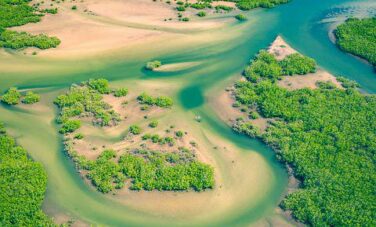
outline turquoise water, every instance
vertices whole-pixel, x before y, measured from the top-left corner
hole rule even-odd
[[[308,0],[295,0],[290,3],[270,10],[254,10],[247,13],[250,20],[244,23],[234,22],[220,31],[224,34],[229,31],[240,32],[242,36],[235,36],[230,40],[194,48],[173,50],[161,53],[153,51],[143,53],[142,58],[127,56],[104,60],[92,59],[81,62],[54,62],[73,70],[49,71],[43,70],[27,73],[7,73],[0,68],[0,91],[10,86],[17,86],[21,88],[34,88],[49,87],[49,93],[46,102],[53,109],[52,100],[54,95],[74,82],[78,82],[93,77],[104,77],[112,81],[143,80],[176,82],[184,85],[174,97],[177,104],[186,112],[200,115],[203,120],[202,127],[243,149],[261,154],[270,167],[274,179],[262,200],[251,206],[240,210],[228,211],[228,215],[213,220],[193,223],[195,225],[210,226],[242,226],[270,216],[285,192],[287,184],[287,175],[285,170],[276,160],[273,152],[257,140],[251,140],[233,133],[215,114],[208,104],[208,96],[215,97],[215,88],[224,88],[234,78],[238,78],[247,63],[260,49],[265,48],[275,39],[276,35],[281,35],[293,47],[302,53],[316,59],[320,66],[337,76],[343,76],[357,81],[366,92],[376,93],[376,74],[370,65],[352,56],[342,52],[329,40],[328,35],[331,24],[321,22],[335,11],[336,16],[348,13],[340,9],[353,5],[355,13],[366,7],[376,7],[372,1]],[[0,119],[6,122],[11,131],[30,152],[33,158],[43,163],[47,171],[49,179],[45,208],[53,213],[61,211],[88,222],[114,226],[166,225],[192,225],[189,221],[163,217],[156,217],[151,214],[133,210],[103,196],[86,185],[76,172],[72,163],[63,153],[60,138],[52,121],[53,113],[45,112],[37,115],[31,112],[0,106]],[[158,59],[165,63],[171,63],[197,61],[202,64],[176,72],[150,72],[142,70],[145,60]],[[46,122],[42,119],[51,119],[51,122]],[[76,69],[83,65],[85,69]],[[34,60],[38,62],[45,60]]]

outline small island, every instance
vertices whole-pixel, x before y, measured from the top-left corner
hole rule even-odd
[[[131,190],[165,190],[184,191],[192,189],[196,191],[201,191],[214,187],[214,171],[211,166],[198,160],[194,152],[198,146],[193,137],[182,130],[170,125],[159,123],[159,118],[165,111],[169,111],[173,105],[173,100],[165,96],[152,96],[144,92],[135,97],[124,88],[111,89],[107,80],[103,79],[92,79],[78,84],[72,85],[68,92],[56,98],[55,103],[61,110],[57,121],[61,126],[59,132],[64,135],[65,150],[75,163],[77,168],[100,192],[107,193],[114,190],[120,190],[125,187]],[[121,137],[107,138],[106,134],[101,132],[101,128],[111,129]]]

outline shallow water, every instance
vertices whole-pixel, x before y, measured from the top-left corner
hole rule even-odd
[[[261,49],[267,47],[279,33],[294,48],[304,54],[316,59],[320,66],[337,76],[339,75],[355,80],[362,86],[365,92],[376,93],[376,75],[371,66],[363,61],[342,52],[329,40],[328,33],[332,29],[333,21],[349,14],[355,15],[374,14],[372,10],[364,11],[365,8],[376,9],[376,4],[371,1],[315,0],[295,0],[291,3],[269,10],[254,10],[248,13],[250,20],[244,23],[234,22],[212,34],[219,35],[226,34],[226,38],[218,42],[201,44],[194,47],[165,48],[169,40],[152,49],[137,49],[133,52],[79,61],[60,61],[20,56],[8,57],[0,54],[0,61],[8,61],[10,66],[14,63],[24,62],[35,68],[21,70],[0,68],[0,90],[4,90],[10,86],[17,86],[21,88],[38,88],[45,87],[43,101],[49,109],[37,111],[24,111],[17,108],[0,106],[0,120],[6,122],[12,134],[18,138],[19,143],[26,147],[33,158],[43,163],[48,174],[48,186],[44,208],[50,214],[63,213],[87,222],[115,226],[163,225],[242,226],[262,220],[268,220],[274,213],[274,209],[286,191],[287,181],[286,171],[276,160],[272,151],[259,142],[233,133],[215,114],[208,104],[208,97],[215,97],[218,91],[224,88],[237,78],[251,57]],[[81,81],[93,77],[104,77],[117,83],[126,85],[132,81],[139,80],[179,84],[179,88],[174,96],[181,113],[186,113],[187,121],[194,123],[192,116],[196,114],[201,116],[203,120],[200,127],[205,131],[214,135],[246,152],[256,152],[261,155],[269,170],[271,179],[265,193],[240,209],[229,210],[223,215],[208,219],[192,221],[188,218],[177,218],[155,215],[130,208],[104,196],[85,184],[76,172],[72,163],[63,153],[61,143],[61,138],[58,134],[53,119],[56,113],[52,103],[53,98],[72,83]],[[150,59],[160,59],[163,63],[200,62],[200,64],[177,72],[149,72],[142,70],[144,63]],[[228,33],[235,34],[228,39]],[[352,11],[342,10],[351,7]]]

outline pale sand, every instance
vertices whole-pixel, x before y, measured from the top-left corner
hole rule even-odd
[[[236,9],[236,4],[234,2],[220,1],[216,1],[212,3],[212,7],[213,5],[214,7],[220,5],[222,5],[232,7],[235,9]]]
[[[307,88],[313,89],[317,88],[317,82],[321,81],[322,82],[331,82],[337,86],[335,87],[342,88],[341,83],[339,83],[333,75],[322,69],[318,69],[317,72],[304,75],[284,76],[282,80],[278,81],[278,85],[282,87],[286,88],[290,90],[294,90],[298,89]]]
[[[197,66],[202,63],[198,62],[187,62],[177,63],[167,64],[163,64],[163,62],[162,61],[162,66],[155,69],[154,70],[154,71],[163,72],[171,72],[183,70],[196,66]]]
[[[277,36],[277,37],[268,49],[268,52],[274,55],[275,56],[277,60],[281,60],[285,58],[285,57],[294,53],[297,53],[297,51],[295,50],[286,43],[281,36]]]
[[[17,31],[24,31],[34,34],[39,34],[43,33],[52,36],[56,36],[61,40],[61,44],[56,48],[45,50],[38,50],[38,56],[59,57],[69,57],[95,55],[99,53],[152,42],[155,43],[165,40],[174,40],[185,35],[189,31],[204,31],[223,26],[225,21],[203,20],[190,21],[189,23],[177,21],[177,13],[173,6],[160,2],[155,2],[148,0],[129,0],[125,1],[115,0],[88,0],[81,2],[67,2],[58,4],[50,0],[46,0],[45,5],[53,4],[58,7],[58,13],[55,15],[46,14],[39,23],[32,23],[22,26],[10,28]],[[77,5],[77,10],[71,10],[72,5]],[[171,21],[164,19],[175,18]],[[26,51],[29,55],[31,51]]]

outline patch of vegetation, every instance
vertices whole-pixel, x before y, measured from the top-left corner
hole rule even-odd
[[[129,132],[133,134],[134,135],[138,135],[140,134],[142,130],[140,126],[136,125],[131,125],[129,128]]]
[[[40,163],[35,162],[29,158],[26,150],[16,144],[15,140],[7,134],[2,123],[0,123],[0,207],[0,226],[54,226],[52,220],[45,215],[41,208],[44,197],[47,184],[47,175]]]
[[[112,150],[106,150],[101,153],[96,160],[92,161],[88,160],[83,156],[79,156],[66,142],[66,148],[77,165],[79,169],[84,169],[88,171],[86,177],[92,181],[100,192],[107,193],[115,189],[120,189],[124,187],[127,179],[132,179],[130,189],[135,190],[187,190],[192,189],[200,191],[214,187],[214,171],[211,166],[198,162],[193,154],[187,148],[182,148],[178,151],[173,153],[145,150],[135,150],[119,156],[118,162],[115,161],[116,156],[116,152]]]
[[[55,37],[49,37],[43,34],[37,35],[32,35],[25,32],[19,32],[8,30],[5,28],[16,26],[20,26],[29,23],[34,23],[39,22],[43,14],[38,14],[36,9],[28,5],[29,0],[18,0],[14,1],[6,0],[0,0],[0,47],[10,48],[14,49],[18,49],[26,47],[36,47],[41,49],[54,48],[60,44],[60,40]],[[48,10],[48,12],[56,12],[53,10]]]
[[[149,127],[154,128],[156,128],[158,125],[158,121],[156,120],[154,120],[149,123]]]
[[[114,112],[108,104],[103,101],[103,94],[109,93],[111,91],[108,84],[108,81],[104,79],[91,79],[91,80],[77,84],[72,85],[67,93],[56,98],[54,102],[60,109],[60,114],[57,120],[58,123],[63,125],[61,133],[70,133],[76,130],[79,126],[77,118],[85,116],[93,117],[93,123],[102,126],[107,126],[115,124],[120,121],[118,114]],[[72,121],[75,122],[73,125]]]
[[[40,95],[33,93],[35,92],[29,91],[29,93],[28,91],[24,97],[23,96],[22,103],[27,104],[32,104],[36,103],[40,101]]]
[[[151,61],[146,63],[145,68],[148,70],[153,70],[160,67],[161,65],[162,67],[162,65],[161,61],[155,60],[156,61]]]
[[[229,0],[232,2],[236,2],[236,5],[239,9],[244,10],[248,10],[256,8],[272,8],[276,6],[282,4],[287,3],[291,0]]]
[[[264,50],[259,53],[255,59],[253,60],[252,65],[247,67],[244,72],[244,76],[250,81],[256,82],[260,80],[267,79],[273,80],[274,81],[280,79],[282,74],[282,68],[278,62],[274,57],[274,56],[266,51],[265,52]]]
[[[10,105],[15,105],[19,104],[21,98],[21,94],[16,87],[12,87],[0,98],[2,102],[7,104]]]
[[[114,90],[114,91],[113,93],[115,97],[123,97],[127,95],[128,93],[128,89],[124,88],[122,88],[118,89]]]
[[[256,109],[262,117],[275,119],[267,128],[265,133],[259,133],[250,122],[239,120],[234,126],[235,130],[253,137],[259,137],[275,150],[279,159],[291,166],[296,177],[302,181],[301,188],[286,197],[280,205],[285,209],[291,210],[294,217],[298,220],[313,226],[374,226],[376,209],[374,205],[375,198],[374,187],[376,183],[375,167],[376,137],[376,95],[364,95],[354,89],[354,85],[349,85],[347,89],[338,89],[327,84],[323,84],[314,90],[306,88],[292,91],[279,87],[275,81],[275,76],[269,76],[278,70],[273,69],[277,65],[275,60],[269,59],[273,56],[262,56],[265,74],[258,74],[263,80],[251,81],[243,81],[236,83],[235,99],[242,105]],[[260,56],[256,56],[250,67],[260,60]],[[254,68],[248,71],[255,72]]]
[[[58,9],[56,8],[47,8],[39,11],[42,13],[57,14],[58,13]]]
[[[191,188],[197,191],[201,191],[206,189],[213,188],[214,184],[214,173],[213,168],[208,165],[199,162],[195,160],[186,160],[186,156],[184,154],[174,153],[164,153],[140,150],[132,154],[126,154],[120,157],[119,164],[124,175],[132,179],[132,184],[131,189],[136,190],[144,189],[145,190],[187,190]]]
[[[283,59],[280,63],[281,66],[283,70],[283,74],[286,75],[292,75],[296,74],[303,75],[308,73],[312,73],[316,72],[316,63],[314,59],[307,57],[297,53],[296,53],[289,55]]]
[[[164,108],[170,108],[173,104],[173,100],[170,98],[165,96],[153,97],[144,92],[136,98],[138,100],[140,104],[145,104],[151,106],[155,105],[156,106]]]
[[[19,90],[15,87],[11,87],[1,98],[0,96],[0,101],[1,101],[6,104],[11,105],[15,105],[19,104],[21,99],[22,99],[22,103],[27,104],[32,104],[36,103],[40,101],[40,95],[33,93],[35,92],[29,91],[23,96]]]
[[[275,81],[281,79],[281,75],[289,75],[298,74],[303,75],[312,72],[316,72],[316,62],[312,59],[308,57],[303,56],[299,54],[292,54],[288,56],[281,61],[277,61],[277,59],[271,54],[262,49],[256,57],[252,62],[253,63],[244,70],[244,75],[249,81],[253,82],[257,82],[265,79]]]
[[[353,18],[346,20],[346,22],[338,26],[334,33],[337,39],[336,44],[343,50],[350,53],[363,58],[367,60],[376,68],[376,17],[372,18],[359,19]]]
[[[239,14],[235,16],[236,19],[240,21],[244,21],[248,19],[247,18],[244,14]]]
[[[201,11],[197,13],[197,16],[201,17],[205,17],[206,16],[206,12],[205,11]]]

